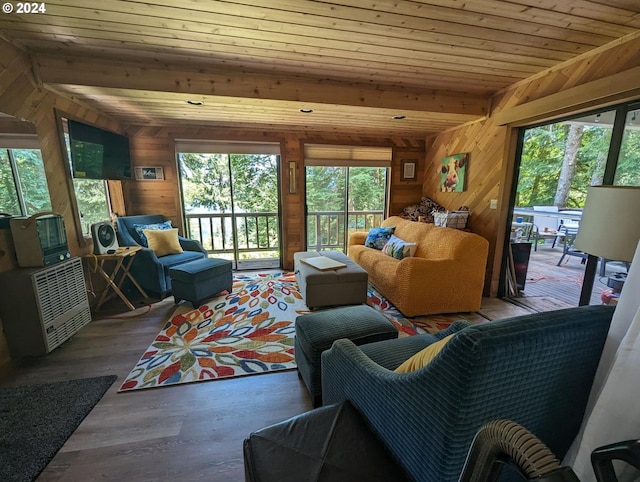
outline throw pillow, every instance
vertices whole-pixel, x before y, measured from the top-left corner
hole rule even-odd
[[[369,232],[367,237],[365,241],[365,246],[376,249],[381,250],[392,236],[395,230],[395,226],[393,227],[384,227],[372,228]]]
[[[144,229],[143,232],[148,242],[148,247],[153,250],[158,257],[164,256],[168,254],[173,254],[182,253],[183,251],[178,238],[178,228],[173,228],[162,230],[150,229]]]
[[[389,240],[382,249],[383,253],[396,259],[401,260],[405,258],[414,256],[417,249],[417,244],[413,243],[407,242],[399,238],[394,235],[392,235]]]
[[[134,224],[133,226],[142,246],[148,247],[147,239],[143,231],[146,230],[167,230],[172,229],[172,224],[170,220],[161,223],[151,224]]]
[[[404,362],[398,367],[396,368],[395,372],[400,373],[406,373],[420,369],[428,365],[452,338],[455,334],[451,334],[438,341],[431,344]]]

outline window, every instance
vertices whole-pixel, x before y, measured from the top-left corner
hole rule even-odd
[[[22,215],[26,216],[45,211],[51,211],[52,208],[41,154],[39,149],[25,148],[13,148],[1,147],[0,152],[0,212],[13,215]]]
[[[107,181],[99,179],[88,179],[72,178],[81,225],[83,233],[90,234],[90,229],[92,224],[109,220],[111,211],[107,185]],[[67,158],[70,168],[69,172],[73,172],[71,163],[70,150],[67,119],[62,117]]]

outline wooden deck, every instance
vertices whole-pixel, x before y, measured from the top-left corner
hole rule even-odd
[[[545,245],[539,245],[537,252],[532,249],[524,289],[521,293],[521,297],[512,299],[513,302],[536,308],[535,311],[547,311],[553,309],[578,305],[585,268],[581,258],[567,255],[560,266],[556,266],[562,255],[562,245],[551,248],[551,243],[549,240]],[[606,266],[606,277],[600,277],[600,263],[598,267],[590,304],[601,304],[601,293],[609,288],[606,284],[608,276],[618,272],[626,272],[624,265],[616,262],[609,262]]]

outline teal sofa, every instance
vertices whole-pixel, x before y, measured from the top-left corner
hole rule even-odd
[[[428,482],[457,482],[475,434],[487,422],[497,419],[512,420],[539,437],[559,459],[563,458],[580,427],[594,376],[608,331],[614,308],[607,306],[584,306],[576,308],[533,314],[473,325],[458,320],[446,330],[435,335],[419,335],[357,346],[347,339],[339,339],[322,356],[322,398],[324,404],[334,404],[347,400],[356,408],[412,480]],[[450,333],[456,334],[427,366],[409,373],[397,373],[393,370],[418,351]],[[500,480],[522,480],[505,472]]]

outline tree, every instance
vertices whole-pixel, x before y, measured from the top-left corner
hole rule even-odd
[[[558,185],[554,201],[554,205],[561,207],[566,207],[568,201],[573,179],[576,173],[577,167],[576,162],[579,150],[581,145],[584,127],[576,124],[569,124],[567,139],[563,161],[558,181]]]

